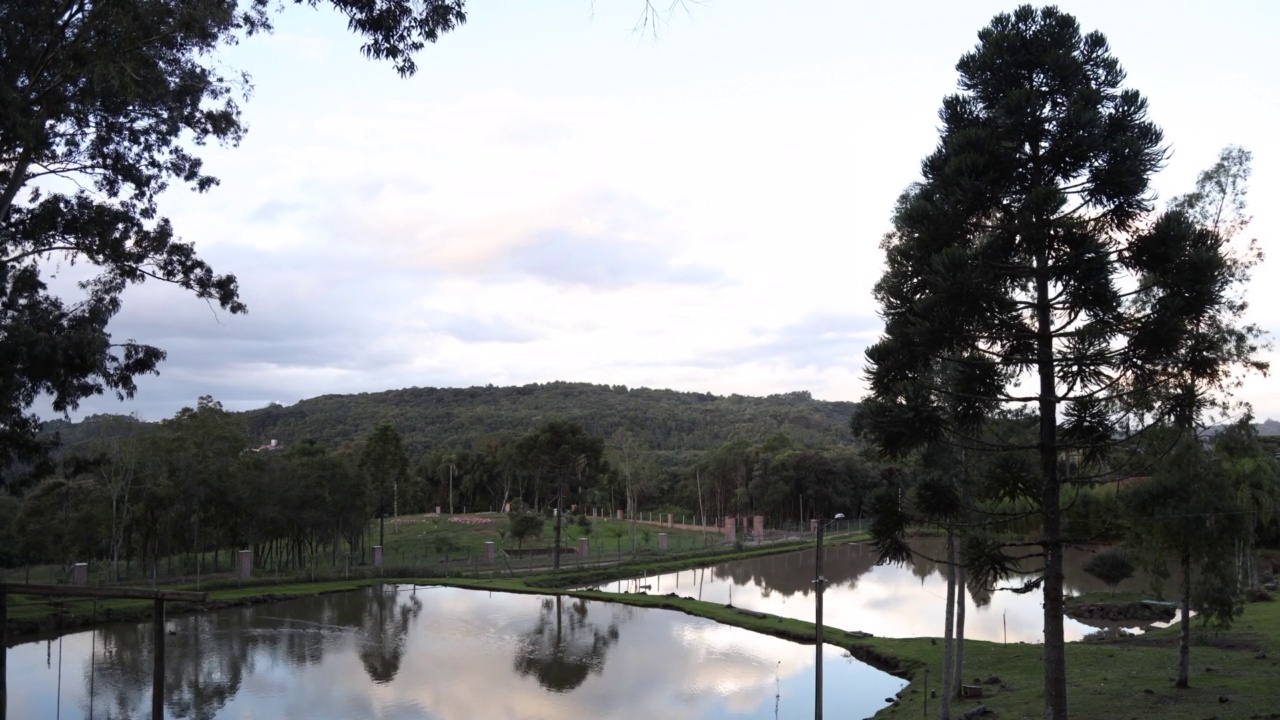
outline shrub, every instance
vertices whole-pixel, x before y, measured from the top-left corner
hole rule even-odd
[[[523,541],[528,538],[541,536],[544,528],[544,518],[535,513],[526,511],[523,507],[515,507],[508,515],[508,531],[511,537],[517,541],[518,548],[522,547]]]

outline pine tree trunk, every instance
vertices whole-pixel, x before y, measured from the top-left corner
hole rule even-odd
[[[1175,688],[1189,688],[1189,680],[1190,617],[1191,573],[1191,560],[1189,552],[1184,552],[1181,557],[1181,567],[1183,575],[1181,606],[1181,623],[1179,643],[1179,653],[1178,674]]]
[[[941,698],[939,712],[939,720],[950,720],[951,700],[953,696],[953,665],[954,661],[953,644],[953,632],[955,613],[955,602],[956,582],[954,536],[949,530],[946,537],[946,559],[947,587],[943,655],[943,673]]]
[[[1040,455],[1042,478],[1041,512],[1042,520],[1042,543],[1045,553],[1044,581],[1042,586],[1044,619],[1044,678],[1045,720],[1068,720],[1067,702],[1063,599],[1064,579],[1060,497],[1061,486],[1058,474],[1056,411],[1057,397],[1051,304],[1047,250],[1041,248],[1036,256],[1037,372],[1040,383],[1039,392]]]

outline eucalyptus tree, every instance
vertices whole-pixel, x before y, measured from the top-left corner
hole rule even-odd
[[[1175,687],[1189,688],[1191,629],[1190,613],[1194,608],[1203,620],[1227,627],[1240,611],[1243,597],[1234,561],[1237,540],[1246,532],[1247,520],[1220,459],[1202,447],[1200,439],[1171,427],[1174,449],[1158,463],[1148,481],[1126,491],[1126,501],[1130,508],[1130,543],[1152,571],[1158,574],[1164,572],[1168,556],[1172,555],[1181,571],[1181,585],[1178,589],[1181,611],[1178,670]]]
[[[96,468],[98,477],[110,499],[111,526],[110,545],[110,557],[114,581],[120,581],[119,565],[124,547],[124,540],[131,518],[130,495],[140,471],[142,460],[141,456],[147,441],[141,422],[133,417],[110,417],[102,420],[98,426],[99,435],[93,442],[95,452],[102,456]]]
[[[1260,575],[1257,548],[1260,543],[1260,534],[1263,527],[1274,522],[1280,514],[1280,464],[1275,453],[1263,444],[1251,415],[1246,415],[1213,438],[1213,448],[1222,466],[1245,521],[1242,534],[1237,540],[1235,566],[1237,575],[1244,588],[1256,586],[1260,581]]]
[[[1198,227],[1176,208],[1153,222],[1150,177],[1165,161],[1162,132],[1147,117],[1147,101],[1135,90],[1124,87],[1125,74],[1100,32],[1083,33],[1075,19],[1055,8],[1024,7],[996,17],[978,35],[979,43],[958,61],[959,91],[942,101],[940,144],[922,163],[922,179],[903,192],[884,242],[886,268],[874,291],[886,325],[883,337],[867,350],[869,393],[859,412],[863,432],[887,455],[902,455],[925,444],[943,442],[976,449],[1029,450],[1039,456],[1032,500],[1039,517],[1045,638],[1044,689],[1047,720],[1067,718],[1066,671],[1063,635],[1063,556],[1062,495],[1064,483],[1086,482],[1113,449],[1143,423],[1162,421],[1177,410],[1171,398],[1148,392],[1168,379],[1155,369],[1182,344],[1197,320],[1228,301],[1212,290],[1218,278],[1178,271],[1197,241]],[[1032,442],[980,439],[981,427],[999,409],[1026,408],[1039,425]],[[1213,372],[1239,361],[1237,357],[1207,354],[1202,359]],[[1069,454],[1079,459],[1074,472],[1064,472],[1062,461]],[[1155,295],[1170,302],[1149,302],[1143,291],[1158,284]]]
[[[204,192],[218,183],[203,167],[198,148],[212,142],[234,147],[245,133],[237,97],[248,95],[248,75],[226,71],[217,51],[250,34],[270,30],[273,11],[283,5],[266,0],[24,0],[0,3],[0,263],[0,356],[6,357],[6,371],[0,381],[0,467],[38,452],[39,420],[28,410],[38,397],[48,396],[56,413],[72,409],[86,397],[110,391],[122,398],[135,394],[137,375],[155,372],[165,351],[137,341],[114,342],[107,324],[121,309],[126,287],[149,280],[173,284],[233,314],[245,312],[235,276],[215,272],[159,213],[159,196],[173,184]],[[349,29],[364,37],[363,54],[391,62],[402,76],[415,72],[413,53],[465,21],[464,0],[294,0],[293,4],[330,5],[347,16]],[[50,277],[65,263],[91,268],[76,291],[62,292],[50,285]]]
[[[451,516],[454,512],[454,508],[453,499],[454,498],[453,485],[454,479],[457,474],[458,470],[454,455],[450,454],[438,467],[438,471],[442,474],[447,474],[448,482],[448,509]]]
[[[648,442],[625,429],[618,429],[609,439],[606,450],[606,454],[610,465],[622,481],[626,508],[625,513],[629,523],[632,550],[633,554],[638,549],[637,526],[640,499],[651,492],[655,487],[658,471]]]
[[[1263,331],[1240,320],[1247,307],[1243,290],[1261,255],[1256,242],[1239,237],[1248,226],[1247,197],[1251,153],[1239,147],[1227,147],[1213,166],[1198,176],[1195,191],[1171,201],[1172,211],[1156,222],[1178,228],[1164,234],[1181,242],[1147,242],[1136,245],[1134,255],[1161,258],[1140,282],[1137,300],[1151,320],[1137,336],[1153,359],[1141,367],[1143,392],[1135,393],[1134,404],[1143,409],[1164,406],[1165,433],[1175,450],[1169,459],[1157,463],[1152,481],[1134,490],[1128,500],[1134,514],[1131,536],[1137,546],[1155,552],[1157,566],[1163,559],[1160,550],[1173,554],[1182,569],[1182,629],[1177,687],[1189,686],[1190,613],[1193,603],[1203,619],[1227,626],[1238,612],[1243,593],[1242,570],[1251,551],[1255,516],[1269,512],[1276,496],[1274,467],[1252,461],[1258,449],[1250,440],[1249,414],[1225,432],[1212,453],[1201,435],[1204,428],[1239,408],[1231,393],[1239,385],[1240,369],[1265,372],[1268,366],[1255,358]],[[1166,316],[1184,317],[1185,327],[1169,327]],[[1196,277],[1195,287],[1188,291],[1185,277]]]
[[[190,531],[190,542],[182,541],[191,551],[198,575],[201,569],[203,549],[210,539],[225,540],[227,527],[239,525],[248,505],[231,501],[240,494],[230,492],[230,486],[236,481],[239,456],[248,446],[247,430],[242,416],[230,414],[212,396],[201,396],[195,408],[184,407],[171,418],[162,422],[156,438],[164,469],[173,484],[176,504],[173,510],[182,520],[174,525]]]

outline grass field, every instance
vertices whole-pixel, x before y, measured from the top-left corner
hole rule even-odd
[[[1067,646],[1070,717],[1082,720],[1118,720],[1154,718],[1173,720],[1204,720],[1208,718],[1280,718],[1280,602],[1251,603],[1233,629],[1212,637],[1193,630],[1190,689],[1174,689],[1177,660],[1177,626],[1138,637],[1111,641],[1072,643]],[[983,703],[1001,718],[1043,718],[1042,646],[1022,644],[1012,645],[966,641],[966,682],[999,679],[990,685],[981,683],[987,696],[979,701],[966,701],[960,705],[961,712]],[[865,645],[915,664],[911,680],[898,703],[877,717],[921,718],[925,695],[924,670],[930,670],[929,691],[938,689],[943,647],[929,639],[901,640],[875,639]],[[931,707],[936,707],[936,698],[929,699]]]
[[[494,542],[497,551],[520,548],[550,548],[554,543],[554,525],[548,520],[541,535],[518,543],[507,533],[507,516],[495,513],[448,516],[420,515],[387,518],[384,529],[384,565],[429,575],[482,570],[486,542]],[[654,524],[637,523],[633,550],[630,522],[592,518],[586,528],[567,518],[563,531],[562,547],[576,551],[581,537],[589,539],[589,555],[583,558],[568,552],[563,559],[566,564],[593,562],[615,562],[627,557],[658,553],[661,533],[668,533],[668,552],[681,552],[719,545],[725,541],[722,532],[660,527]],[[193,556],[182,555],[160,561],[155,582],[166,585],[189,584],[199,575],[204,585],[233,577],[234,554],[224,551],[216,555],[208,551],[200,557],[199,573]],[[322,549],[307,568],[274,565],[254,571],[256,575],[286,581],[349,576],[356,567],[372,565],[372,551],[367,548],[362,557],[348,559],[342,552],[335,555]],[[67,582],[67,569],[61,566],[43,565],[0,570],[0,581],[54,584]],[[123,585],[151,584],[153,579],[146,569],[136,565],[121,567]],[[112,584],[108,561],[89,561],[90,585]],[[510,561],[523,571],[546,562],[544,556]],[[380,525],[375,519],[365,531],[369,548],[378,543]]]
[[[541,535],[518,543],[508,535],[506,515],[492,513],[447,516],[423,515],[401,517],[397,520],[388,519],[384,532],[385,542],[384,546],[388,564],[411,564],[396,562],[398,558],[435,562],[445,559],[446,555],[452,560],[464,557],[484,555],[484,542],[493,541],[498,550],[510,548],[552,547],[554,540],[554,525],[548,520]],[[589,519],[589,528],[584,528],[568,518],[562,530],[563,546],[577,548],[579,538],[588,537],[591,554],[628,553],[632,550],[631,526],[628,522],[599,518]],[[665,528],[646,523],[636,523],[636,552],[659,550],[659,533],[668,533],[668,547],[672,550],[687,550],[723,542],[723,534],[710,529],[705,532],[680,528]],[[371,527],[370,545],[377,543],[378,530],[376,520]]]

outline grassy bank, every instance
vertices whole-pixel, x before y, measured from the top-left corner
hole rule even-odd
[[[1142,718],[1166,718],[1170,720],[1203,720],[1207,718],[1280,718],[1275,681],[1280,650],[1280,602],[1251,603],[1233,629],[1212,637],[1193,630],[1196,641],[1191,650],[1191,688],[1183,690],[1173,688],[1177,662],[1177,627],[1114,641],[1074,643],[1067,645],[1070,716],[1079,720]],[[964,701],[962,710],[984,703],[1002,718],[1043,718],[1042,669],[1043,653],[1040,645],[967,642],[965,682],[996,680],[982,687],[987,696],[980,701]],[[884,710],[878,717],[920,718],[925,695],[923,669],[930,669],[929,690],[938,688],[943,648],[929,639],[896,640],[874,639],[864,644],[913,664],[912,681],[896,706]],[[930,707],[936,707],[937,698],[930,698]]]

